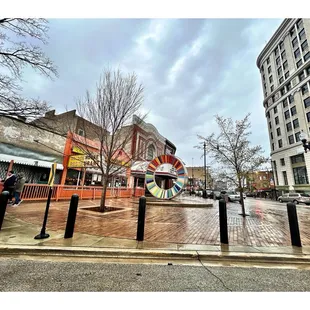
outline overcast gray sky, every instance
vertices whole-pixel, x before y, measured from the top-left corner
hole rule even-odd
[[[267,127],[262,104],[263,97],[260,76],[256,63],[257,56],[280,24],[283,19],[50,19],[49,44],[43,48],[58,67],[60,77],[53,82],[28,69],[24,73],[24,91],[27,96],[40,98],[46,100],[56,109],[57,113],[64,112],[66,108],[75,109],[75,98],[83,96],[87,89],[93,90],[104,67],[119,68],[125,72],[135,71],[140,81],[145,87],[144,109],[149,113],[147,121],[157,127],[160,133],[174,143],[177,148],[177,154],[188,166],[192,166],[192,157],[194,166],[203,165],[202,153],[193,147],[198,144],[197,133],[205,136],[217,130],[214,124],[214,115],[217,114],[235,119],[241,119],[249,112],[251,113],[252,133],[251,137],[253,144],[261,144],[265,151],[265,155],[269,156],[270,150]]]

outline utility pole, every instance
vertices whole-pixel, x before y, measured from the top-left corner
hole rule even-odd
[[[273,166],[272,158],[270,158],[270,162],[272,171],[273,185],[273,190],[272,190],[273,192],[274,200],[277,200],[276,190],[275,177]]]
[[[206,164],[206,143],[205,141],[203,146],[204,148],[204,185],[203,198],[207,198],[206,190],[207,186],[207,172],[206,167],[207,169]]]

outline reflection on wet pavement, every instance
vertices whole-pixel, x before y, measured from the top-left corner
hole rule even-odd
[[[218,201],[203,200],[214,204],[213,207],[200,208],[192,207],[164,206],[147,206],[144,241],[149,242],[160,242],[186,244],[215,245],[220,245]],[[241,208],[240,203],[227,203],[227,210],[229,241],[229,245],[261,247],[268,246],[291,246],[286,206],[277,202],[260,199],[248,198],[245,200],[246,212],[250,215],[244,218],[239,215]],[[137,227],[138,207],[137,200],[131,199],[108,199],[108,205],[112,207],[118,207],[123,209],[114,212],[100,213],[84,209],[98,205],[99,201],[80,200],[75,227],[75,232],[98,236],[131,239],[135,240]],[[44,216],[45,202],[38,203],[24,203],[18,208],[7,208],[7,218],[14,217],[26,222],[34,224],[40,227]],[[64,231],[67,218],[69,201],[52,202],[48,218],[47,229],[55,231]],[[310,206],[297,205],[300,233],[303,245],[310,245],[310,233],[309,228]],[[200,198],[192,198],[198,202]]]

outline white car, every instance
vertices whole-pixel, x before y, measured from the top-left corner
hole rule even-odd
[[[232,192],[227,192],[226,195],[228,196],[228,200],[229,202],[240,201],[240,193]]]

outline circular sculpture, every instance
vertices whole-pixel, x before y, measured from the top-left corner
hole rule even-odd
[[[187,185],[188,177],[187,170],[180,159],[172,155],[160,155],[151,161],[148,166],[146,171],[145,178],[146,186],[149,191],[154,197],[162,199],[171,199],[175,197],[182,192],[183,187]],[[173,169],[176,173],[177,177],[172,187],[168,189],[164,189],[158,186],[155,180],[155,174],[159,167],[164,164],[169,164],[175,169]]]

